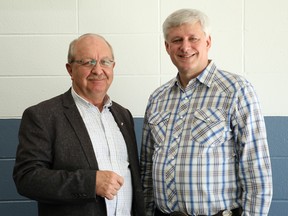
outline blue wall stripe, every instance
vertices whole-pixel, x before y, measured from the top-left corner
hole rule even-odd
[[[1,216],[36,216],[38,215],[37,208],[37,203],[34,201],[30,201],[28,200],[24,202],[17,201],[11,202],[1,202],[0,200],[0,210]]]
[[[0,159],[5,158],[14,158],[18,142],[18,131],[20,123],[20,120],[18,119],[0,119]]]
[[[16,149],[17,148],[18,140],[17,136],[20,122],[20,119],[0,119],[0,168],[1,172],[0,185],[0,208],[1,216],[37,216],[37,206],[36,202],[21,196],[17,193],[12,176],[12,170],[14,165]],[[269,216],[273,216],[286,215],[288,211],[288,189],[287,185],[288,179],[288,146],[287,148],[288,140],[288,117],[265,117],[269,146],[271,157],[273,177],[274,194]],[[143,122],[143,118],[134,118],[135,124],[135,128],[138,144],[139,154],[140,150],[141,137]]]

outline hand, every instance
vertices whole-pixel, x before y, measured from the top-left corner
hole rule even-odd
[[[117,193],[123,184],[124,182],[124,178],[120,176],[116,173],[112,171],[97,171],[96,174],[96,193],[97,195],[108,199],[108,200],[112,200],[117,194]]]

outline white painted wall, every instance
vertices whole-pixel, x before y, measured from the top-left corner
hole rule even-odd
[[[164,49],[161,28],[163,21],[171,12],[184,7],[194,8],[204,11],[210,18],[212,26],[212,48],[210,54],[220,68],[245,76],[253,83],[259,96],[265,116],[288,116],[288,105],[286,85],[288,80],[288,0],[240,0],[236,1],[226,0],[80,0],[0,0],[0,114],[0,118],[20,118],[24,109],[29,106],[62,93],[70,87],[71,82],[65,67],[68,45],[75,38],[84,33],[91,32],[101,34],[112,44],[116,57],[115,80],[109,92],[112,99],[129,108],[135,117],[143,117],[148,97],[154,89],[176,75],[176,71]]]

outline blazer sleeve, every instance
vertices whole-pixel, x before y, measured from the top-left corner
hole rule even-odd
[[[13,176],[18,192],[22,195],[35,200],[43,202],[72,202],[87,201],[87,199],[95,199],[95,166],[93,170],[85,158],[86,156],[83,150],[83,146],[70,123],[64,113],[61,103],[54,99],[54,100],[37,105],[24,111],[19,131],[19,144],[17,150]],[[89,136],[84,130],[83,135]]]

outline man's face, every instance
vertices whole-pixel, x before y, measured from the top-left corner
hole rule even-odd
[[[173,63],[178,69],[180,74],[193,78],[199,75],[208,64],[208,52],[211,45],[211,38],[206,36],[202,29],[200,24],[198,22],[193,24],[184,24],[178,27],[174,27],[169,30],[167,39],[165,43],[166,50],[170,57]]]
[[[86,99],[91,102],[96,100],[103,100],[113,80],[113,69],[116,63],[113,63],[111,67],[103,67],[99,62],[100,60],[105,59],[113,59],[111,49],[103,39],[93,36],[88,36],[83,38],[82,38],[75,44],[74,51],[74,62],[66,65],[67,70],[71,76],[73,88],[78,94]],[[82,63],[87,61],[87,59],[94,59],[97,61],[96,65],[83,65]],[[80,63],[76,61],[82,60],[84,61]]]

